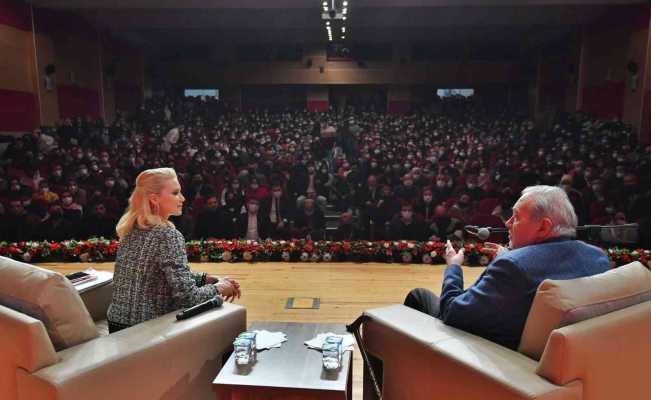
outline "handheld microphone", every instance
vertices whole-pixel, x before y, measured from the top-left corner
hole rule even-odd
[[[176,320],[183,320],[199,314],[206,311],[214,308],[219,307],[223,304],[223,299],[219,295],[207,301],[203,302],[179,312],[176,316]]]
[[[465,231],[481,240],[485,240],[489,237],[491,233],[503,233],[508,232],[508,229],[504,228],[481,227],[469,225],[464,227]]]

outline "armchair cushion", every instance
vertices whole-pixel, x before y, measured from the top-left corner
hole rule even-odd
[[[55,348],[61,350],[89,340],[98,336],[96,327],[79,295],[72,285],[63,275],[4,257],[0,257],[0,304],[42,321]]]
[[[526,322],[518,351],[534,359],[539,360],[544,350],[551,332],[558,328],[628,307],[651,299],[651,271],[637,261],[624,266],[593,276],[569,280],[546,280],[542,282],[538,289]]]

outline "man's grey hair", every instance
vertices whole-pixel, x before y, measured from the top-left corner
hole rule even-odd
[[[527,187],[522,191],[522,195],[516,203],[514,207],[526,200],[529,200],[531,205],[531,217],[538,219],[546,217],[552,221],[553,231],[557,236],[576,236],[576,229],[578,222],[575,211],[566,193],[562,188],[554,186],[538,185]]]

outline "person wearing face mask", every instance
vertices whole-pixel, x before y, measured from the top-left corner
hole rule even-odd
[[[402,180],[402,184],[394,188],[394,193],[397,198],[399,202],[407,202],[413,204],[419,201],[420,195],[420,191],[414,184],[413,176],[408,173],[403,176]]]
[[[269,238],[270,227],[268,220],[260,211],[260,201],[256,198],[252,197],[247,199],[246,204],[246,212],[239,215],[236,226],[237,230],[237,237],[240,238],[250,240],[263,240]]]
[[[257,199],[262,203],[262,202],[271,195],[268,188],[266,184],[261,184],[257,177],[252,177],[249,181],[248,189],[245,196],[249,198],[253,197]]]
[[[64,190],[66,182],[63,172],[63,167],[59,164],[55,164],[52,169],[48,178],[48,181],[55,192],[60,193]]]
[[[400,213],[393,218],[389,226],[389,238],[392,240],[410,240],[423,241],[427,239],[427,232],[426,227],[422,220],[415,215],[413,207],[410,203],[403,203],[400,209]]]
[[[83,211],[83,207],[75,202],[71,193],[67,191],[64,191],[61,196],[61,205],[64,213],[68,212],[72,214],[78,214],[79,218],[81,218]]]
[[[32,196],[32,201],[36,203],[41,203],[49,205],[49,204],[59,200],[59,195],[51,191],[49,182],[40,182],[40,184],[34,188],[34,192]]]
[[[423,220],[426,225],[431,222],[434,214],[434,207],[436,203],[434,203],[434,199],[431,187],[427,187],[423,189],[421,200],[415,208],[416,214],[420,216]]]
[[[448,183],[449,179],[447,175],[440,174],[435,177],[434,181],[434,185],[432,187],[432,192],[435,202],[439,203],[447,201],[451,194],[451,189]]]
[[[270,237],[276,239],[289,239],[291,234],[291,228],[290,226],[293,222],[295,211],[294,207],[295,201],[284,194],[282,183],[276,182],[272,183],[271,194],[272,195],[263,200],[261,208],[263,216],[268,216],[270,227]]]

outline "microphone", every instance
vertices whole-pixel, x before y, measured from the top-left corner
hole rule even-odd
[[[508,229],[504,228],[481,227],[469,225],[464,227],[466,232],[476,237],[481,240],[485,240],[489,237],[492,232],[499,233],[503,233],[508,232]]]
[[[203,302],[179,312],[176,316],[176,320],[183,320],[199,314],[206,311],[214,308],[219,307],[223,304],[223,299],[219,295],[207,301]]]

